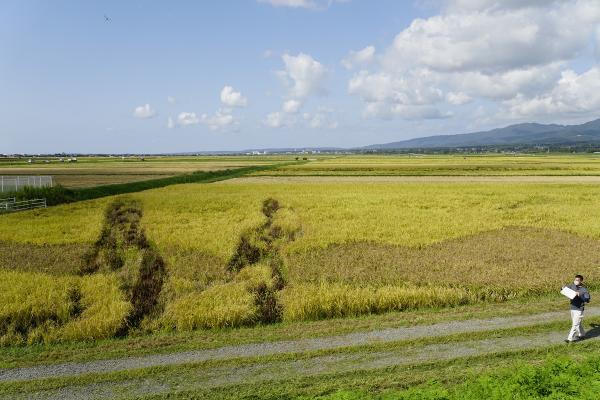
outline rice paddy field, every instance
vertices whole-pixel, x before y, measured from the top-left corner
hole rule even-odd
[[[592,292],[600,286],[600,181],[600,159],[595,155],[469,156],[353,156],[324,157],[214,183],[188,183],[0,216],[0,345],[7,351],[34,345],[42,349],[54,346],[167,335],[203,335],[207,332],[238,332],[263,326],[289,327],[312,321],[333,326],[347,319],[420,312],[448,312],[522,302],[530,305],[554,295],[575,273],[583,274]],[[87,175],[80,170],[152,173],[175,173],[201,168],[216,168],[285,161],[285,158],[231,158],[222,159],[131,162],[77,164],[78,177]],[[22,171],[22,167],[1,166]]]
[[[525,176],[529,175],[548,176],[598,176],[600,172],[598,162],[600,154],[520,154],[462,154],[448,155],[426,154],[382,155],[348,155],[315,159],[314,162],[298,165],[290,165],[275,171],[267,171],[256,174],[266,175],[289,176],[338,176],[342,175],[359,176],[503,176]]]
[[[59,158],[55,157],[21,158],[0,158],[0,175],[6,176],[49,175],[53,176],[55,182],[69,188],[91,187],[100,185],[126,183],[159,178],[200,171],[213,171],[257,165],[266,165],[278,160],[278,157],[225,157],[197,156],[178,157],[152,156],[139,157],[130,156],[126,157],[114,156],[116,157],[79,157],[76,162],[67,162],[68,157]]]
[[[164,264],[165,273],[157,285],[155,303],[134,328],[150,332],[243,326],[266,322],[308,320],[505,300],[553,292],[570,275],[579,271],[594,281],[600,274],[600,186],[590,183],[387,181],[363,179],[359,181],[329,180],[321,182],[317,176],[297,181],[285,177],[263,180],[250,177],[210,184],[185,184],[144,191],[123,197],[136,210],[135,230],[145,234],[146,247],[136,246],[127,239],[127,214],[116,223],[107,216],[120,198],[111,197],[2,216],[0,223],[0,260],[4,283],[16,291],[22,280],[52,286],[51,293],[57,292],[57,305],[74,292],[93,308],[93,295],[81,290],[92,276],[102,281],[111,295],[112,330],[103,325],[93,334],[94,327],[66,336],[84,339],[113,336],[131,310],[125,305],[138,276],[145,249],[152,248]],[[358,167],[362,174],[376,169],[402,171],[404,167],[463,170],[472,164],[509,167],[522,173],[562,168],[559,173],[596,170],[595,156],[505,157],[415,157],[355,157],[324,159],[284,168],[280,171],[330,168],[335,173]],[[4,341],[63,341],[63,335],[46,334],[83,317],[58,310],[49,311],[23,303],[11,295],[19,309],[7,304],[2,323]],[[123,169],[172,172],[205,166],[242,165],[247,160],[211,160],[203,163],[183,160],[138,162],[126,167],[122,161],[110,165],[118,175]],[[77,171],[99,169],[103,162],[83,162],[76,167]],[[27,312],[37,313],[31,327],[18,325]],[[90,274],[90,253],[101,248],[94,270]],[[257,303],[257,287],[267,292],[266,304]],[[113,232],[110,242],[100,243],[107,230]],[[264,203],[274,201],[273,211],[266,212]],[[532,171],[533,160],[543,169]],[[111,266],[110,256],[120,260]]]

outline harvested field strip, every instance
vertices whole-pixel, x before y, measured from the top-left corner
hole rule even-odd
[[[264,357],[281,354],[291,354],[340,349],[355,346],[363,346],[445,336],[533,326],[563,320],[568,316],[568,312],[551,312],[525,316],[459,321],[412,327],[398,328],[330,337],[224,347],[215,349],[87,362],[8,369],[0,369],[0,381],[14,381],[74,376],[92,373],[104,373],[154,367],[203,362],[213,360],[228,360],[238,358]],[[356,369],[390,366],[393,359],[404,360],[400,363],[412,363],[492,353],[498,351],[517,351],[522,349],[548,346],[561,343],[567,333],[551,331],[516,338],[510,335],[497,339],[488,339],[442,344],[428,344],[409,351],[405,348],[399,348],[398,352],[386,350],[382,352],[369,350],[365,352],[351,352],[313,357],[306,360],[283,362],[285,364],[300,366],[306,362],[316,365],[329,359],[354,365]],[[586,318],[600,317],[600,307],[590,307],[586,312]],[[600,336],[599,328],[595,328],[590,337]],[[369,361],[364,365],[357,361],[362,360]],[[229,371],[227,375],[232,377],[236,374]]]
[[[54,205],[92,199],[114,195],[131,193],[178,184],[191,183],[207,183],[239,177],[250,173],[277,167],[279,165],[267,165],[265,166],[255,166],[221,170],[215,171],[202,171],[169,177],[161,178],[118,184],[105,185],[71,190],[60,186],[56,186],[49,188],[33,188],[27,187],[17,192],[9,193],[5,193],[9,197],[15,197],[19,200],[44,197],[48,199],[48,205]]]
[[[484,175],[478,176],[474,175],[464,176],[420,176],[376,175],[363,176],[359,175],[338,175],[334,176],[318,175],[287,175],[283,176],[258,174],[253,174],[239,178],[236,178],[222,182],[221,184],[262,184],[309,183],[330,182],[341,183],[345,182],[350,183],[386,183],[384,182],[395,183],[415,182],[422,183],[500,183],[548,183],[563,184],[574,183],[583,184],[587,183],[592,184],[596,184],[600,182],[600,176],[580,175],[558,176],[536,175]]]

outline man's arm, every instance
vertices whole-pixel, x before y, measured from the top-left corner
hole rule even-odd
[[[582,288],[578,291],[578,295],[584,302],[589,303],[591,298],[591,297],[588,290],[586,288]]]

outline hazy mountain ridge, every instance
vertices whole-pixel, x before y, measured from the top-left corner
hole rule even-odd
[[[512,125],[487,131],[448,135],[438,135],[418,138],[388,143],[365,146],[364,149],[391,149],[424,148],[462,147],[504,145],[565,145],[596,144],[600,143],[600,118],[580,125],[567,125],[528,123],[524,123]]]

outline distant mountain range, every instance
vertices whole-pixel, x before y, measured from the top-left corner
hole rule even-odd
[[[572,145],[600,144],[600,118],[580,125],[566,125],[527,123],[518,124],[487,131],[449,135],[439,135],[417,138],[389,143],[366,146],[361,149],[369,150],[384,150],[422,148],[448,148],[490,146],[506,146],[525,145],[530,146],[541,145],[567,146]]]

